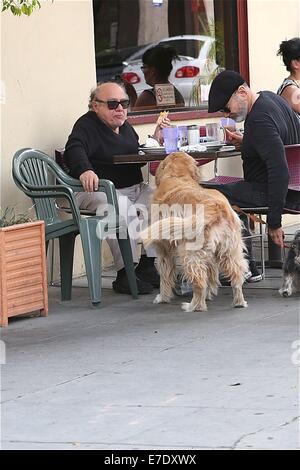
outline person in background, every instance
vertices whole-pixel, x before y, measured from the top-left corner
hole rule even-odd
[[[281,55],[285,66],[288,72],[290,73],[288,77],[284,79],[284,80],[278,89],[277,94],[285,98],[290,105],[293,110],[298,114],[300,120],[300,38],[297,37],[292,39],[283,41],[281,43],[277,55]]]
[[[155,94],[154,86],[157,84],[170,84],[169,80],[169,76],[173,68],[172,61],[179,58],[175,50],[170,47],[156,46],[149,49],[143,54],[142,59],[143,64],[141,68],[144,74],[146,83],[152,87],[151,89],[144,90],[137,99],[133,110],[144,109],[152,109],[158,107]],[[175,86],[174,88],[175,100],[175,106],[184,106],[185,104],[182,96]]]
[[[135,103],[137,99],[137,94],[135,89],[134,86],[125,80],[122,79],[121,75],[116,75],[114,79],[114,81],[115,81],[120,84],[124,87],[127,94],[129,98],[130,102],[128,109],[130,111],[132,111],[135,105]]]
[[[288,207],[295,209],[300,209],[299,192],[288,190],[289,173],[285,153],[285,145],[296,144],[300,143],[300,124],[297,116],[283,98],[269,91],[262,91],[257,93],[250,89],[242,76],[235,71],[225,70],[213,80],[210,91],[208,113],[222,111],[225,117],[229,117],[238,122],[244,121],[244,135],[227,131],[233,143],[241,144],[241,154],[243,162],[244,179],[235,183],[216,185],[207,183],[205,187],[213,187],[223,193],[228,199],[230,203],[242,207],[268,207],[267,220],[269,235],[274,243],[283,248],[284,235],[281,223],[283,208]],[[248,250],[249,266],[252,274],[248,280],[254,282],[261,280],[261,276],[257,269],[252,253],[252,245],[246,240]],[[247,228],[247,218],[244,222]]]
[[[134,204],[144,205],[148,209],[153,188],[143,182],[141,168],[142,164],[130,164],[114,165],[112,159],[114,155],[123,154],[137,154],[139,145],[139,137],[131,125],[126,121],[129,99],[124,88],[114,81],[96,85],[90,94],[89,111],[77,120],[68,139],[65,149],[64,158],[72,176],[80,180],[85,191],[76,194],[76,199],[80,208],[94,211],[98,214],[102,214],[106,206],[106,195],[102,192],[96,192],[100,178],[111,180],[116,188],[119,204],[120,216],[129,223],[139,217]],[[153,287],[159,287],[159,276],[154,266],[155,252],[152,248],[144,248],[136,269],[136,275],[139,294],[146,294],[152,292]],[[129,287],[123,261],[117,239],[107,238],[114,260],[117,271],[117,277],[113,284],[113,288],[116,292],[130,294]],[[131,243],[134,262],[138,262],[137,247],[137,241],[131,237]],[[162,122],[156,126],[154,137],[158,136]]]

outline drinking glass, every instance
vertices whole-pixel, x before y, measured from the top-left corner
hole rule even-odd
[[[220,124],[221,122],[221,128],[223,129],[224,135],[224,142],[226,143],[230,143],[227,138],[226,135],[226,129],[227,129],[232,132],[236,131],[236,123],[233,119],[229,118],[221,118]]]
[[[206,132],[207,140],[210,141],[218,141],[219,139],[219,124],[217,123],[209,123],[207,124],[206,125]]]
[[[166,153],[170,153],[176,151],[177,151],[178,143],[178,130],[176,126],[171,126],[162,129],[164,141],[164,144]]]
[[[186,126],[178,126],[178,147],[185,146],[188,144],[188,127]]]

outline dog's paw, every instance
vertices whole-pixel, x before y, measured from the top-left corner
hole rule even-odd
[[[209,291],[208,293],[207,291],[206,297],[206,301],[212,301],[213,299],[213,294]]]
[[[161,294],[157,294],[153,302],[155,304],[165,303],[169,303],[170,301],[170,299],[167,299],[163,298]]]
[[[287,297],[291,296],[292,294],[292,290],[284,288],[281,288],[279,291],[279,293],[281,296],[286,298]]]
[[[189,302],[183,302],[181,305],[182,310],[187,311],[185,312],[200,311],[207,311],[207,307],[206,305],[198,306],[194,306],[192,302],[188,303]]]
[[[234,303],[231,305],[235,308],[244,308],[248,307],[248,305],[247,301],[244,300],[244,301],[236,303]]]

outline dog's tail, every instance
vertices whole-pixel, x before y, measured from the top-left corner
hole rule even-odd
[[[196,215],[192,215],[187,217],[182,217],[172,216],[158,220],[153,223],[140,233],[140,237],[146,246],[156,241],[167,240],[171,243],[177,243],[180,241],[192,241],[202,239],[204,232],[204,221]],[[205,220],[205,224],[207,224],[208,220]]]

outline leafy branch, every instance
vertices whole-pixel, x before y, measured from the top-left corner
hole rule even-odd
[[[30,16],[35,9],[40,9],[41,7],[39,0],[2,0],[2,12],[6,10],[10,10],[15,16],[20,16],[23,14],[27,16]]]

